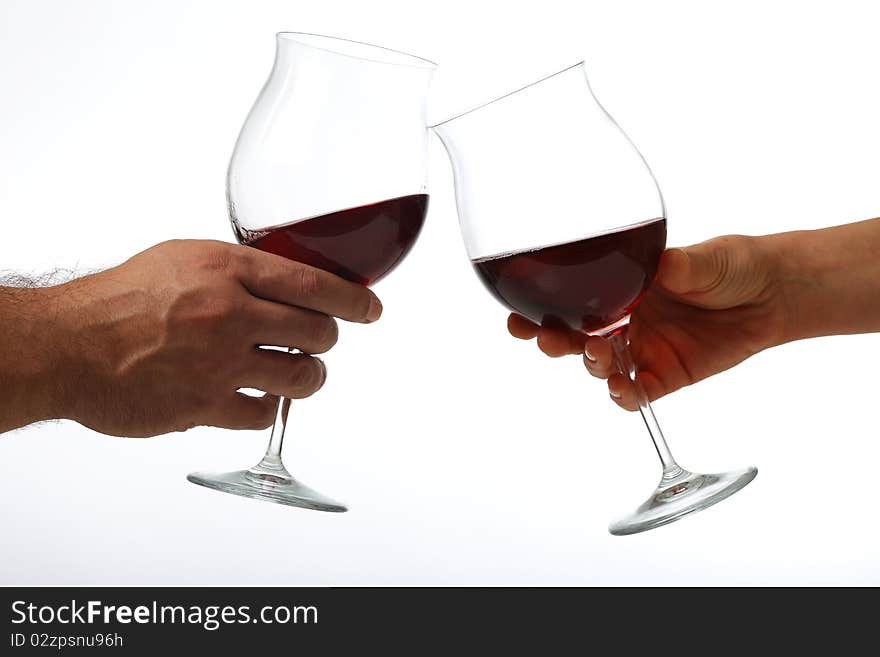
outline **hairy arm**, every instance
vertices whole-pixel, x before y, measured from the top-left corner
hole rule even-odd
[[[16,285],[0,286],[0,398],[0,433],[41,420],[65,417],[71,384],[71,371],[63,355],[63,346],[71,339],[67,334],[66,317],[59,304],[59,292],[64,287],[26,287],[21,283],[31,283],[20,277],[9,277],[5,281]]]

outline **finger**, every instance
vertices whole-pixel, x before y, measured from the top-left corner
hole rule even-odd
[[[568,330],[545,327],[541,327],[538,332],[537,343],[542,352],[551,357],[559,357],[567,355],[583,353],[585,336],[583,334]]]
[[[689,247],[670,249],[663,253],[658,266],[657,283],[668,291],[687,298],[691,304],[712,308],[729,308],[749,299],[763,287],[766,274],[755,255],[754,242],[751,238],[739,235],[729,235],[712,239]]]
[[[669,248],[662,253],[658,266],[655,282],[667,290],[676,294],[682,295],[692,290],[694,285],[693,277],[691,273],[691,261],[687,251],[683,248]]]
[[[628,377],[619,372],[610,376],[608,380],[608,391],[613,401],[626,410],[633,411],[638,409],[635,385]],[[652,373],[645,371],[638,374],[638,380],[650,401],[654,401],[665,394],[662,384]]]
[[[268,428],[273,423],[278,400],[277,396],[265,395],[261,397],[253,397],[235,391],[227,398],[220,399],[215,408],[206,421],[205,425],[237,430],[255,430]]]
[[[721,247],[724,243],[714,239],[690,247],[667,249],[662,255],[658,265],[657,282],[669,291],[679,295],[695,294],[710,291],[720,283],[725,273],[725,253]]]
[[[281,351],[262,349],[254,349],[248,360],[246,368],[240,376],[240,380],[236,382],[239,387],[246,387],[264,391],[273,395],[279,395],[294,399],[302,399],[313,394],[322,387],[326,379],[326,368],[321,360],[306,354],[291,354]]]
[[[537,336],[540,327],[522,316],[512,312],[508,319],[508,330],[513,337],[525,340],[529,340]]]
[[[248,308],[250,312],[249,318],[252,324],[251,335],[254,344],[263,345],[281,346],[298,349],[309,354],[317,354],[326,352],[334,346],[338,338],[338,326],[334,318],[322,313],[254,298],[254,303]]]
[[[381,316],[382,304],[376,295],[364,286],[347,281],[328,272],[283,257],[249,248],[245,259],[247,263],[241,276],[242,282],[252,295],[271,301],[306,308],[354,322],[367,323],[375,321]]]
[[[621,373],[617,373],[610,376],[607,383],[609,394],[612,400],[619,406],[626,410],[633,411],[637,409],[634,386],[631,380]]]
[[[595,336],[588,336],[585,342],[583,358],[585,367],[590,374],[598,378],[606,379],[611,375],[618,371],[614,360],[613,353],[610,343],[606,339]]]

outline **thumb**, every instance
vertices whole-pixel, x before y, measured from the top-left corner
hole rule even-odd
[[[751,238],[744,236],[725,236],[712,239],[689,247],[668,249],[661,256],[656,279],[658,285],[674,295],[685,299],[692,304],[714,309],[729,308],[749,301],[758,293],[765,278],[765,274],[755,253]]]

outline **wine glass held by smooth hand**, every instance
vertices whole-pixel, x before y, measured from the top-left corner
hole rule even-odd
[[[279,33],[276,38],[276,56],[272,72],[243,125],[228,169],[227,198],[232,225],[238,242],[325,270],[359,284],[371,286],[400,263],[418,237],[427,209],[426,169],[427,131],[424,106],[435,63],[401,52],[348,40],[302,33]],[[229,493],[314,510],[345,512],[346,507],[294,480],[280,459],[291,400],[280,398],[267,452],[259,463],[250,469],[223,473],[191,473],[190,482]]]
[[[660,190],[643,156],[593,95],[582,62],[432,127],[448,152],[453,167],[458,215],[466,249],[477,274],[489,291],[506,307],[542,326],[556,326],[608,338],[613,348],[618,368],[634,382],[639,409],[663,465],[660,482],[647,501],[634,512],[610,525],[609,531],[616,535],[632,534],[660,526],[717,503],[744,487],[758,472],[752,467],[722,474],[700,475],[681,468],[672,456],[638,376],[628,345],[627,330],[630,314],[653,279],[666,242],[666,214]]]

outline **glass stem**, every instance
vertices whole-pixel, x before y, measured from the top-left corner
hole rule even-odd
[[[290,399],[281,396],[278,401],[275,418],[266,452],[261,461],[248,471],[253,475],[264,475],[269,474],[285,476],[287,472],[281,458],[281,454],[290,404]]]
[[[676,462],[667,444],[644,389],[636,376],[637,370],[630,351],[626,326],[608,337],[612,346],[618,370],[633,382],[637,405],[653,442],[663,468],[662,481],[667,482],[688,474]]]

